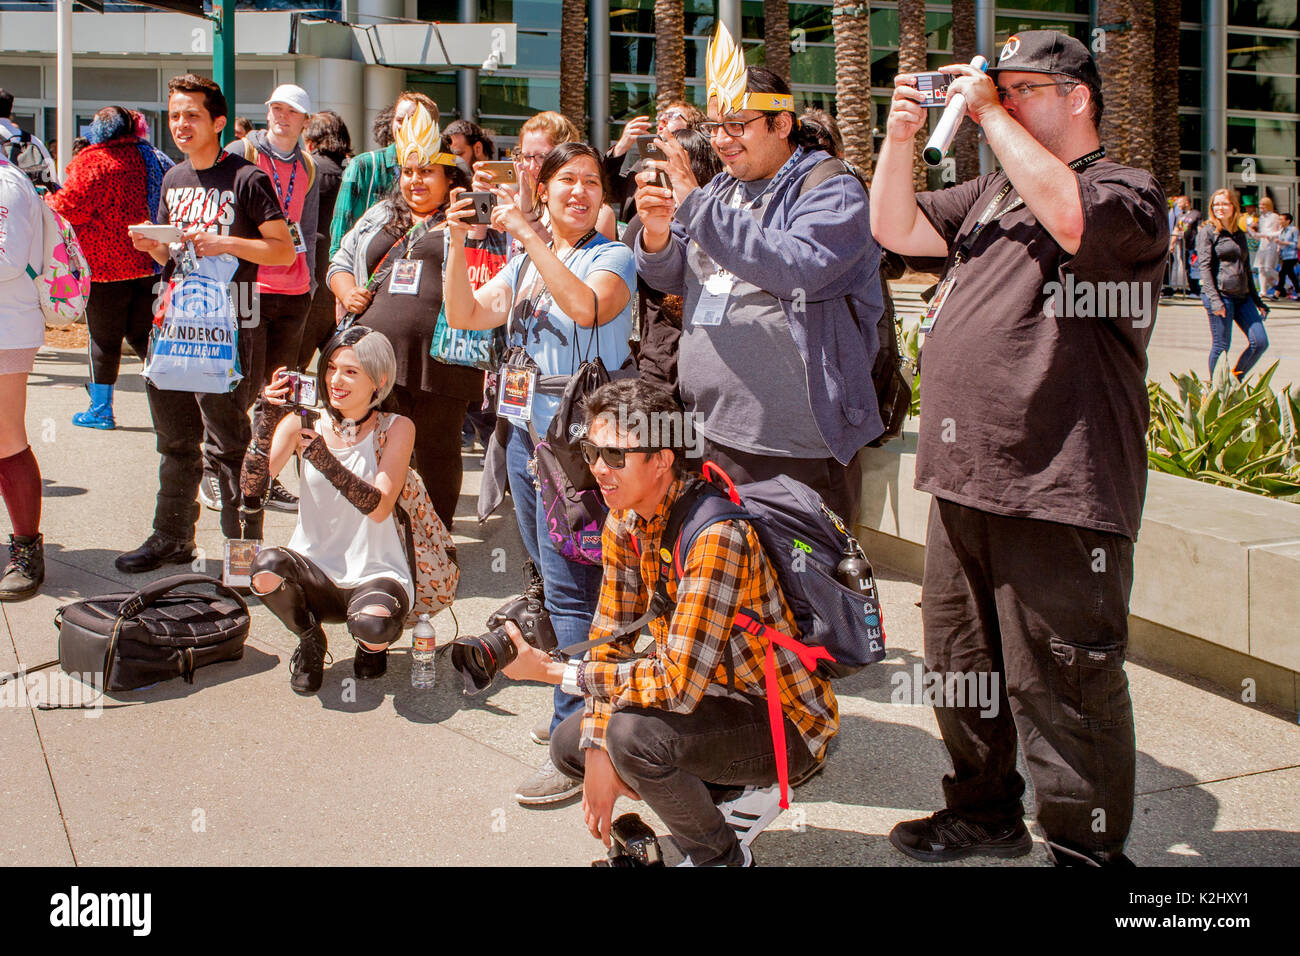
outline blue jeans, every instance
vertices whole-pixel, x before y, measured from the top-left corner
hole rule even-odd
[[[542,577],[545,585],[545,602],[560,648],[587,640],[599,595],[602,576],[602,568],[572,562],[560,555],[550,542],[540,495],[527,471],[527,463],[532,455],[532,441],[524,431],[512,425],[506,452],[508,478],[518,524],[526,549]],[[562,720],[583,710],[583,699],[565,693],[557,686],[554,691],[554,713],[551,724],[552,733]]]
[[[1248,336],[1249,346],[1238,359],[1232,374],[1241,379],[1252,369],[1268,346],[1268,338],[1264,328],[1263,319],[1253,300],[1248,297],[1221,296],[1225,309],[1225,316],[1219,316],[1213,313],[1209,297],[1202,294],[1202,299],[1208,314],[1212,339],[1211,349],[1209,355],[1209,369],[1212,377],[1220,355],[1229,350],[1233,322]]]

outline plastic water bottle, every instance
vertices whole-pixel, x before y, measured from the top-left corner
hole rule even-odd
[[[411,682],[412,688],[425,689],[432,688],[435,683],[435,668],[434,653],[436,637],[434,629],[427,614],[421,614],[413,630],[413,644]]]

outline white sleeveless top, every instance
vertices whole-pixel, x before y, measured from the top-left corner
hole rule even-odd
[[[377,523],[361,513],[308,461],[303,459],[301,464],[300,499],[297,525],[288,545],[289,549],[304,555],[317,565],[332,582],[343,588],[352,588],[382,577],[392,577],[401,582],[410,602],[414,600],[413,586],[405,549],[393,517]],[[372,485],[378,472],[375,429],[354,447],[329,449],[344,467]]]

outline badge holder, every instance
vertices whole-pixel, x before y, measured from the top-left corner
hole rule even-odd
[[[734,279],[731,274],[720,269],[707,279],[691,320],[693,327],[716,327],[722,324],[728,300],[734,284]]]
[[[307,248],[306,243],[299,223],[295,222],[289,222],[288,225],[292,243],[296,253],[307,253]]]
[[[388,289],[389,294],[418,295],[424,260],[402,258],[396,261],[390,275]]]

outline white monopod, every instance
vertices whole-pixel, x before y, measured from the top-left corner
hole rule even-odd
[[[953,94],[944,109],[940,119],[923,150],[923,159],[930,167],[936,167],[941,164],[950,147],[966,111],[965,97],[961,94]],[[972,59],[970,65],[982,71],[986,70],[987,64],[985,57],[978,55]]]

